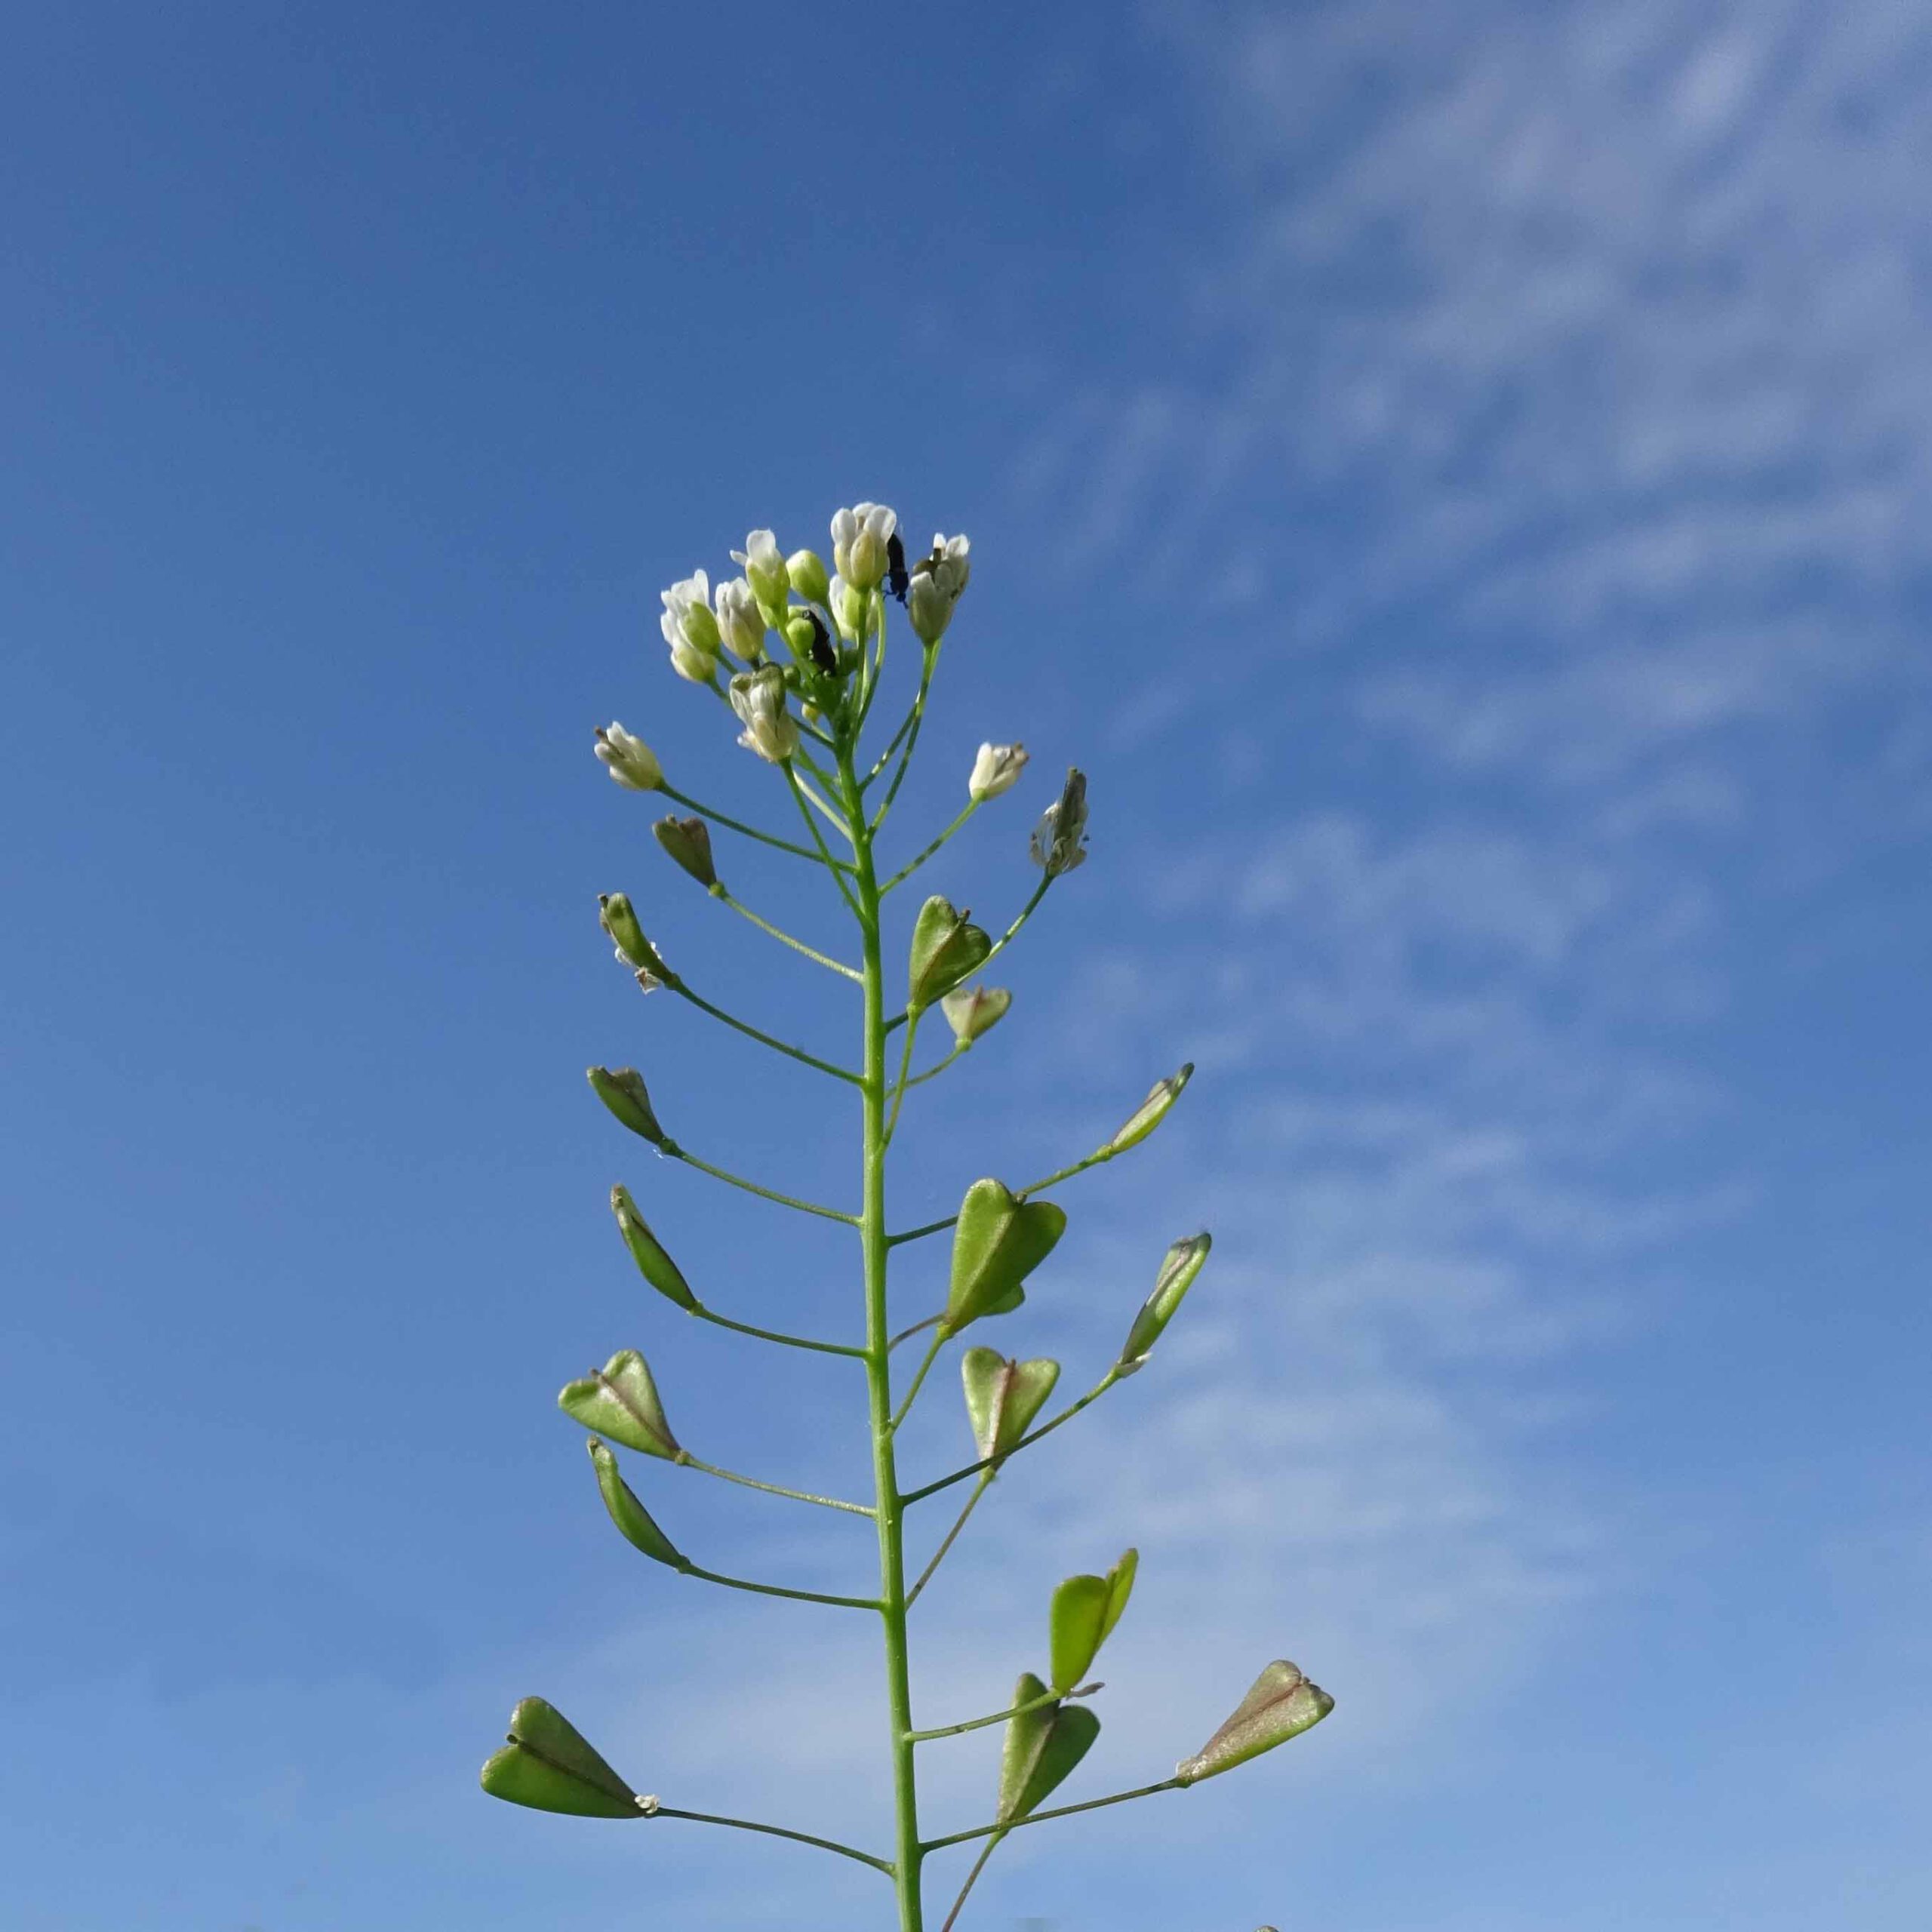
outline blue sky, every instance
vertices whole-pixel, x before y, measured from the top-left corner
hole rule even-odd
[[[1143,1555],[1136,1602],[1109,1649],[1102,1742],[1069,1799],[1158,1775],[1198,1744],[1255,1669],[1287,1654],[1339,1700],[1334,1718],[1278,1755],[1198,1792],[1022,1835],[989,1868],[977,1922],[1236,1932],[1918,1927],[1930,1916],[1926,1432],[1932,8],[1624,3],[933,9],[47,8],[15,20],[1,78],[8,1064],[4,1527],[11,1746],[0,1768],[0,1897],[22,1932],[531,1932],[576,1923],[841,1927],[883,1921],[867,1875],[695,1826],[622,1832],[491,1806],[475,1790],[512,1699],[542,1691],[645,1789],[872,1840],[881,1723],[869,1634],[640,1564],[611,1537],[555,1389],[613,1347],[642,1346],[685,1438],[715,1460],[800,1481],[863,1484],[854,1403],[840,1366],[770,1361],[647,1297],[617,1248],[603,1203],[626,1180],[688,1271],[747,1319],[845,1318],[836,1243],[641,1158],[601,1115],[580,1070],[594,1060],[647,1067],[660,1112],[686,1143],[808,1192],[849,1186],[848,1125],[805,1078],[663,1002],[640,1003],[596,934],[594,895],[622,886],[694,980],[825,1042],[852,1023],[836,989],[731,920],[673,873],[649,841],[648,804],[604,782],[590,728],[613,715],[701,796],[764,814],[783,803],[718,715],[663,668],[657,590],[769,523],[789,546],[872,496],[971,534],[975,575],[902,814],[909,844],[960,797],[982,738],[1023,738],[1036,760],[933,884],[995,915],[1019,902],[1024,835],[1077,759],[1092,774],[1093,861],[1049,900],[1003,977],[1015,1010],[970,1060],[922,1095],[897,1186],[909,1215],[991,1170],[1018,1180],[1089,1147],[1184,1059],[1201,1070],[1180,1111],[1133,1162],[1082,1180],[1073,1219],[1010,1345],[1060,1356],[1075,1379],[1104,1363],[1162,1247],[1204,1223],[1217,1247],[1155,1366],[1014,1468],[977,1518],[921,1634],[917,1685],[932,1721],[997,1707],[1035,1663],[1051,1583],[1129,1543]],[[660,1471],[652,1506],[703,1561],[833,1588],[866,1571],[863,1530]],[[929,1753],[930,1817],[977,1823],[990,1798],[993,1734]],[[731,854],[731,882],[815,937],[839,937],[808,881]],[[910,1453],[950,1466],[965,1428],[949,1389]]]

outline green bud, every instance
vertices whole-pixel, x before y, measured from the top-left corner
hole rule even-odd
[[[1002,1752],[996,1816],[1001,1823],[1011,1825],[1029,1816],[1075,1769],[1097,1740],[1101,1727],[1098,1717],[1084,1706],[1048,1703],[1017,1714],[1008,1720]],[[1047,1687],[1032,1672],[1024,1672],[1015,1684],[1014,1706],[1030,1703],[1047,1694]]]
[[[626,1188],[620,1184],[611,1189],[611,1206],[623,1239],[640,1272],[654,1287],[680,1308],[695,1313],[700,1304],[678,1268],[638,1211]]]
[[[1020,1362],[1001,1357],[991,1348],[977,1347],[965,1351],[961,1367],[970,1424],[982,1458],[1004,1457],[1022,1438],[1055,1386],[1060,1374],[1059,1363],[1044,1358]]]
[[[1126,1151],[1147,1138],[1166,1116],[1191,1079],[1195,1068],[1191,1063],[1184,1065],[1176,1075],[1157,1081],[1144,1100],[1106,1143],[1105,1152],[1112,1155]]]
[[[786,603],[788,581],[787,567],[771,531],[762,528],[747,534],[745,551],[732,551],[731,556],[741,567],[761,606],[769,614],[781,612]]]
[[[614,1117],[626,1127],[654,1145],[662,1146],[666,1137],[657,1121],[643,1078],[635,1069],[593,1067],[587,1069],[587,1078],[597,1095]]]
[[[694,817],[681,820],[673,816],[656,821],[652,827],[654,837],[668,856],[707,890],[718,884],[708,826],[700,817]]]
[[[1050,1646],[1054,1690],[1065,1696],[1081,1683],[1104,1641],[1119,1620],[1131,1595],[1137,1570],[1137,1551],[1130,1548],[1104,1577],[1085,1574],[1066,1579],[1054,1592],[1050,1610]]]
[[[681,1571],[689,1567],[689,1560],[675,1549],[621,1477],[615,1456],[606,1444],[592,1436],[588,1444],[602,1499],[614,1524],[629,1543],[648,1556]]]
[[[926,900],[916,918],[910,951],[909,1004],[915,1011],[922,1010],[973,973],[992,950],[992,939],[984,930],[974,925],[944,897],[936,894]]]
[[[599,895],[600,924],[616,947],[619,960],[634,970],[648,971],[660,981],[668,977],[668,971],[643,933],[626,894],[619,893]]]
[[[650,1816],[657,1809],[655,1798],[638,1796],[560,1714],[542,1699],[521,1700],[512,1712],[506,1743],[484,1764],[480,1778],[484,1791],[503,1800],[540,1810],[574,1815],[618,1819]]]
[[[1174,1243],[1164,1257],[1153,1288],[1135,1316],[1115,1367],[1115,1375],[1123,1377],[1139,1371],[1204,1264],[1212,1244],[1211,1236],[1205,1232]]]
[[[1232,1768],[1312,1727],[1334,1709],[1334,1699],[1311,1681],[1290,1661],[1276,1660],[1267,1665],[1235,1711],[1196,1755],[1176,1767],[1176,1778],[1184,1786]]]
[[[1057,1244],[1066,1226],[1066,1211],[1052,1201],[1022,1201],[995,1178],[975,1181],[964,1196],[955,1226],[948,1300],[941,1330],[950,1336],[978,1317],[1018,1305],[1015,1291]]]
[[[959,1046],[969,1046],[1003,1018],[1011,1006],[1012,995],[1008,989],[983,986],[958,989],[943,995],[939,1003]]]
[[[808,547],[795,552],[786,561],[790,588],[806,601],[825,605],[829,602],[829,577],[826,565],[817,553]]]
[[[558,1395],[558,1407],[586,1428],[638,1451],[667,1460],[681,1460],[685,1456],[665,1418],[652,1377],[642,1356],[635,1350],[622,1350],[614,1355],[602,1369],[567,1385]]]

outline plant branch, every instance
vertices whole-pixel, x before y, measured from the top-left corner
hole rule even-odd
[[[770,1201],[808,1214],[857,1226],[857,1217],[848,1213],[798,1198],[765,1187],[717,1166],[693,1154],[667,1138],[659,1143],[660,1151],[666,1156],[680,1161],[729,1184]]]
[[[684,1452],[678,1457],[681,1465],[746,1487],[786,1498],[869,1518],[875,1513],[872,1506],[773,1484],[712,1465]],[[876,1603],[867,1606],[877,1608]]]
[[[906,1599],[909,1607],[914,1602],[941,1564],[995,1477],[997,1470],[984,1464],[974,1466],[983,1471],[980,1481],[909,1592]],[[907,1504],[926,1492],[920,1491],[903,1499]]]
[[[726,1576],[688,1562],[680,1567],[681,1574],[723,1586],[765,1595],[844,1607],[876,1611],[882,1607],[876,1599],[863,1599],[765,1584]]]
[[[911,1734],[914,1743],[931,1741],[947,1738],[1000,1723],[1017,1715],[1097,1690],[1098,1685],[1088,1684],[1074,1692],[1063,1693],[1050,1690],[1039,1697],[992,1715],[951,1725]]]
[[[894,1869],[890,1862],[839,1842],[806,1833],[752,1821],[658,1804],[649,1815],[657,1817],[673,1818],[748,1831],[784,1838],[834,1853],[869,1866],[891,1877]]]
[[[1002,1835],[1011,1830],[1149,1796],[1170,1790],[1185,1788],[1177,1779],[1170,1778],[1160,1782],[1081,1803],[1034,1812],[1023,1819],[999,1822],[921,1843],[921,1851],[927,1853],[996,1833]]]
[[[718,811],[666,783],[657,787],[663,795],[707,820],[764,844],[817,863],[829,864],[836,870],[851,871],[848,862],[836,859],[822,850],[815,851],[760,830]]]
[[[888,1427],[894,1434],[909,1412],[928,1375],[949,1338],[943,1334],[936,1337],[915,1373],[900,1407],[892,1417]]]
[[[943,1318],[944,1311],[942,1309],[902,1331],[891,1338],[887,1345],[888,1352],[895,1349],[902,1343]]]
[[[864,1360],[867,1352],[860,1347],[798,1337],[752,1325],[722,1315],[700,1303],[691,1311],[703,1320],[725,1329],[766,1341],[800,1349]]]
[[[909,877],[949,841],[965,824],[977,811],[983,801],[975,797],[925,848],[892,876],[881,888],[881,895],[890,892]]]
[[[940,1928],[940,1932],[950,1932],[977,1879],[1004,1835],[1004,1832],[996,1832],[990,1837],[970,1870]]]
[[[905,1039],[897,1078],[894,1087],[892,1100],[884,1130],[885,1142],[888,1148],[894,1137],[908,1083],[908,1078],[919,1020],[923,1016],[924,1009],[914,1014],[905,1032]]]
[[[921,728],[937,657],[937,647],[928,645],[924,649],[920,683],[908,721],[909,724],[898,766],[885,795],[871,820],[871,829],[875,832],[884,820],[907,774]]]
[[[681,977],[673,972],[663,983],[673,992],[726,1025],[777,1052],[850,1084],[859,1084],[860,1075],[775,1038],[737,1018],[691,990]]]
[[[834,860],[808,804],[808,796],[816,798],[816,792],[808,792],[789,761],[782,767],[800,813],[849,910],[863,927],[864,919],[860,905],[845,876],[847,869]]]
[[[709,888],[710,893],[761,931],[808,958],[857,983],[862,977],[857,971],[819,952],[764,919],[739,900],[720,882]]]
[[[978,1472],[985,1472],[989,1480],[998,1464],[1061,1426],[1111,1388],[1120,1378],[1117,1367],[1111,1369],[1097,1385],[1044,1425],[1024,1435],[997,1457],[984,1458],[904,1495],[901,1500],[909,1506]]]

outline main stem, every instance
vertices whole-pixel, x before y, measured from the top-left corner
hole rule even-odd
[[[854,844],[855,888],[863,940],[863,1049],[862,1077],[863,1158],[860,1225],[866,1306],[866,1364],[872,1447],[891,1745],[896,1817],[894,1873],[900,1932],[922,1932],[921,1867],[923,1856],[918,1828],[903,1538],[903,1503],[897,1486],[893,1433],[887,1286],[888,1254],[885,1219],[886,1030],[880,922],[880,891],[850,742],[841,741],[838,755],[840,785]]]

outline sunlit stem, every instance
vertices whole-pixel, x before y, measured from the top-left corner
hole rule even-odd
[[[860,982],[861,976],[856,969],[827,956],[783,931],[747,907],[719,882],[709,888],[712,896],[720,900],[759,929],[806,958],[856,983]]]
[[[887,1145],[894,1139],[906,1091],[918,1023],[924,1012],[923,1008],[914,1014],[905,1031],[905,1038],[897,1078],[894,1084],[892,1101],[884,1131]]]
[[[924,651],[919,688],[908,719],[908,728],[899,763],[886,794],[871,820],[872,828],[875,831],[884,821],[907,774],[922,724],[937,657],[937,647],[928,645]]]
[[[1003,1835],[1008,1831],[1185,1787],[1178,1779],[1171,1778],[1158,1783],[1075,1804],[1033,1812],[1022,1820],[998,1822],[922,1843],[921,1850],[927,1853],[994,1834]]]
[[[986,1457],[904,1495],[902,1500],[908,1506],[977,1473],[983,1472],[983,1481],[989,1480],[995,1466],[1057,1429],[1103,1395],[1120,1379],[1118,1366],[1111,1369],[1097,1386],[1047,1423],[1026,1435],[997,1457]]]
[[[916,704],[909,707],[884,749],[880,753],[861,783],[861,791],[869,789],[887,766],[913,725],[918,714]]]
[[[732,1186],[776,1204],[806,1214],[856,1226],[857,1217],[848,1213],[791,1196],[756,1183],[691,1154],[675,1142],[667,1139],[660,1143],[660,1151],[669,1158],[677,1159]]]
[[[761,1583],[724,1575],[688,1562],[681,1567],[681,1573],[718,1586],[764,1595],[841,1607],[876,1611],[881,1607],[877,1599],[864,1599]]]
[[[915,1373],[900,1407],[892,1417],[889,1427],[895,1433],[909,1412],[927,1377],[949,1338],[943,1332],[936,1336]]]
[[[948,842],[976,813],[983,801],[976,798],[970,800],[968,804],[926,848],[887,881],[881,888],[882,894],[888,893],[914,873]]]
[[[817,787],[832,784],[819,763],[801,749],[787,762],[787,769],[793,769],[793,776],[803,795],[822,817],[850,841],[851,835],[848,826]],[[799,778],[793,767],[802,764],[811,777]]]
[[[996,1469],[986,1463],[974,1466],[982,1470],[980,1480],[909,1592],[906,1599],[909,1607],[939,1567],[996,1475]],[[903,1500],[909,1504],[927,1491],[918,1491],[907,1496]]]
[[[875,1513],[872,1506],[768,1483],[715,1466],[682,1452],[676,1460],[683,1466],[737,1484],[787,1499],[869,1518]],[[867,1607],[877,1607],[876,1603],[869,1603]]]
[[[1090,1684],[1072,1692],[1047,1691],[1037,1697],[992,1715],[951,1725],[911,1733],[912,1742],[918,1743],[941,1740],[1002,1723],[1016,1716],[1070,1699],[1088,1694],[1100,1687]]]
[[[771,1331],[734,1320],[700,1304],[691,1311],[697,1317],[716,1326],[768,1342],[810,1352],[864,1359],[866,1352],[860,1347],[819,1340]]]
[[[855,1085],[859,1084],[859,1075],[775,1038],[740,1020],[692,991],[681,978],[673,973],[663,981],[669,989],[717,1020],[770,1048],[828,1075]]]
[[[835,869],[850,870],[849,862],[832,857],[826,851],[802,846],[761,830],[723,814],[666,783],[657,788],[667,797],[713,823],[721,826],[750,839],[814,863],[830,864]]]
[[[834,860],[808,802],[808,792],[789,761],[782,767],[800,813],[826,865],[832,869],[833,878],[849,910],[863,924],[859,901],[846,877],[846,869]]]
[[[676,1819],[743,1830],[783,1838],[833,1853],[867,1865],[891,1877],[894,1869],[890,1862],[843,1844],[810,1834],[749,1820],[660,1805],[649,1814],[651,1817]]]

